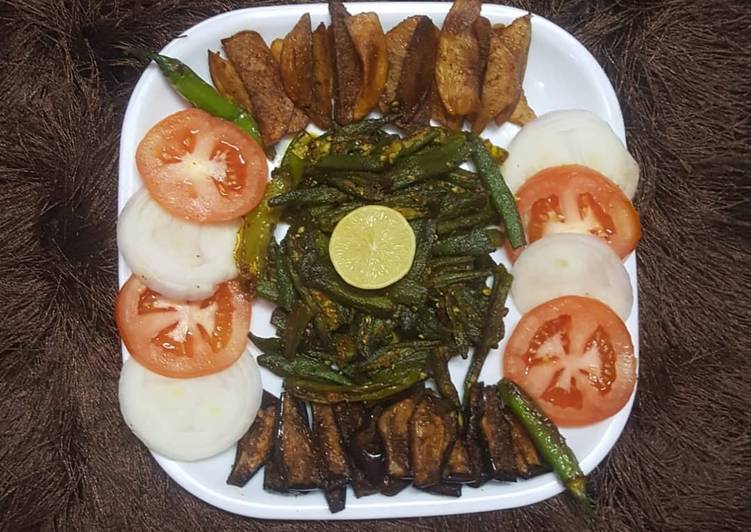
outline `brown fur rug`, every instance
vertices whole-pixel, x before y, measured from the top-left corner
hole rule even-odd
[[[352,524],[262,522],[226,514],[190,496],[169,479],[125,427],[118,412],[116,388],[120,364],[119,346],[112,316],[117,254],[115,236],[118,134],[125,103],[143,67],[126,52],[133,47],[160,48],[184,29],[209,16],[253,2],[219,0],[0,0],[0,421],[0,530],[349,530]],[[623,105],[631,148],[644,172],[637,200],[645,232],[640,248],[641,381],[634,412],[617,446],[590,478],[596,509],[588,524],[565,496],[516,511],[389,522],[393,530],[719,530],[751,528],[751,228],[751,8],[747,0],[529,0],[517,4],[552,19],[585,43],[607,70]],[[361,522],[353,525],[362,532],[381,530],[385,523]]]

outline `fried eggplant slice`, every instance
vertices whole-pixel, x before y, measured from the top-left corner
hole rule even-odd
[[[490,41],[493,29],[490,22],[486,17],[480,16],[474,22],[472,26],[472,30],[478,43],[479,56],[480,74],[481,79],[483,80],[487,64],[490,48]]]
[[[444,467],[442,476],[445,483],[457,483],[462,484],[472,482],[474,478],[472,466],[464,439],[458,436],[454,442]]]
[[[522,126],[536,118],[537,116],[534,110],[529,105],[524,92],[523,88],[517,105],[508,120],[517,125]]]
[[[413,475],[410,464],[409,441],[409,423],[416,406],[416,397],[411,396],[392,404],[383,410],[378,420],[378,430],[383,442],[386,454],[386,475],[382,490],[383,494],[390,496],[395,495],[409,485]]]
[[[281,63],[281,59],[282,51],[284,43],[284,39],[280,38],[276,38],[271,42],[270,49],[273,56],[277,63]]]
[[[310,17],[310,13],[305,13],[284,39],[280,59],[280,72],[284,87],[288,96],[296,106],[306,113],[311,109],[313,102],[313,93],[314,87],[312,53],[312,35]]]
[[[486,462],[481,423],[483,415],[483,390],[484,386],[481,382],[472,386],[469,393],[469,399],[465,414],[466,422],[464,441],[472,471],[473,480],[469,485],[473,487],[479,487],[489,480],[489,475],[486,469]]]
[[[526,68],[529,47],[531,39],[531,22],[530,15],[515,19],[508,27],[493,27],[488,63],[483,81],[481,104],[479,112],[473,124],[473,131],[480,132],[484,129],[488,122],[494,118],[497,124],[501,124],[508,120],[518,105],[522,92],[522,84]]]
[[[287,135],[294,135],[301,131],[306,127],[310,120],[307,114],[297,107],[294,107],[291,115],[289,124],[287,130]]]
[[[313,74],[314,80],[313,103],[309,113],[311,120],[319,127],[325,130],[330,128],[332,124],[332,108],[333,72],[331,46],[328,32],[324,23],[320,23],[312,35]]]
[[[540,455],[531,439],[522,425],[514,415],[505,407],[504,415],[511,428],[512,441],[515,465],[518,476],[525,478],[530,478],[550,471],[551,468]]]
[[[331,18],[331,23],[334,76],[334,119],[337,124],[346,125],[354,121],[354,107],[360,91],[363,80],[362,66],[347,28],[347,21],[351,16],[340,0],[329,0],[329,11]]]
[[[407,50],[414,31],[423,16],[419,15],[414,15],[403,20],[397,25],[386,33],[386,42],[388,62],[389,66],[386,83],[379,99],[379,108],[384,115],[388,114],[396,103],[396,93],[400,80],[404,60],[407,54]]]
[[[359,120],[367,116],[376,105],[385,85],[389,67],[385,36],[378,15],[373,12],[365,12],[345,19],[346,26],[360,61],[362,69],[362,80],[353,110],[353,120]]]
[[[495,386],[484,386],[483,391],[483,413],[480,423],[486,451],[487,466],[493,479],[504,481],[516,481],[516,473],[511,431],[511,427],[504,416],[503,405],[497,393]]]
[[[236,69],[252,101],[254,116],[257,120],[265,145],[273,145],[287,133],[294,108],[294,104],[287,96],[284,90],[278,65],[262,37],[255,31],[243,31],[221,41],[226,53]]]
[[[282,473],[284,477],[286,490],[294,491],[308,491],[316,489],[323,485],[323,478],[317,453],[312,441],[308,425],[305,404],[284,391],[280,399],[280,415],[279,426],[277,434],[282,463]]]
[[[233,467],[227,480],[228,484],[240,487],[244,486],[268,460],[271,455],[274,439],[274,431],[276,424],[276,416],[279,400],[264,389],[261,406],[250,428],[238,442]]]
[[[231,62],[221,57],[219,53],[208,50],[208,60],[211,79],[215,87],[220,94],[243,108],[249,112],[253,112],[251,100],[246,90],[240,77]]]
[[[264,490],[285,493],[287,492],[286,481],[286,472],[284,469],[284,465],[281,448],[280,430],[281,428],[281,411],[282,403],[280,399],[276,406],[275,415],[275,421],[272,439],[273,440],[270,454],[264,465],[264,473],[263,486]]]
[[[464,121],[464,116],[454,116],[449,114],[444,105],[437,90],[436,83],[434,82],[431,94],[431,100],[430,111],[432,119],[436,121],[440,125],[446,128],[454,130],[459,130],[462,128]]]
[[[374,486],[382,486],[386,474],[384,445],[378,432],[377,424],[378,412],[372,412],[367,417],[363,425],[353,434],[349,444],[349,456],[358,469],[363,472],[367,481]]]
[[[398,85],[396,95],[405,124],[414,123],[414,118],[430,99],[434,76],[436,56],[437,36],[435,27],[429,17],[421,17],[411,37],[403,63],[401,76]]]
[[[312,404],[312,433],[323,469],[324,485],[324,493],[331,512],[335,513],[344,509],[346,502],[346,486],[350,480],[350,474],[349,461],[335,417],[333,407],[321,404]]]
[[[444,465],[454,440],[457,436],[457,416],[452,404],[427,391],[416,405],[410,424],[410,459],[414,474],[414,486],[421,489],[430,488],[441,483]]]
[[[351,403],[341,402],[333,406],[336,419],[342,438],[345,448],[349,450],[350,443],[354,435],[369,416],[369,412],[363,403]],[[351,467],[350,471],[352,479],[352,486],[356,497],[361,497],[374,494],[378,492],[378,487],[370,483],[365,476],[364,472],[360,470],[357,464],[350,462]]]
[[[481,86],[479,45],[471,26],[480,15],[481,0],[455,0],[447,15],[438,40],[438,45],[435,72],[438,93],[449,115],[465,115],[477,111],[479,107]]]
[[[460,497],[462,493],[462,488],[461,484],[451,483],[439,483],[424,489],[426,491],[433,494],[440,495],[455,497]]]

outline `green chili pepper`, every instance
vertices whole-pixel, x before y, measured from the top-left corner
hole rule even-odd
[[[264,146],[258,125],[250,113],[218,93],[215,89],[196,74],[192,69],[177,59],[155,53],[149,53],[148,57],[154,61],[176,91],[192,105],[215,116],[232,122],[252,137],[260,146]],[[273,148],[270,148],[269,158],[274,159]]]
[[[268,246],[281,213],[279,209],[269,206],[268,202],[270,198],[296,188],[302,177],[304,166],[304,159],[300,155],[313,137],[303,131],[295,137],[286,152],[280,167],[274,171],[263,198],[256,208],[246,215],[242,226],[239,232],[235,249],[235,260],[245,289],[251,296],[255,294],[258,280],[262,278],[265,271]]]
[[[504,225],[506,234],[512,247],[516,249],[526,244],[524,229],[516,205],[515,199],[505,182],[498,164],[493,158],[480,138],[471,134],[469,142],[475,164],[486,188],[490,194],[491,202],[501,217]]]
[[[589,510],[590,502],[586,492],[586,479],[573,452],[567,444],[565,440],[551,420],[541,411],[530,397],[514,383],[508,379],[502,378],[497,387],[498,393],[502,400],[524,427],[540,453],[551,466],[566,487],[585,510]]]

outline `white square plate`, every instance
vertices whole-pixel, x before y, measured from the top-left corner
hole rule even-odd
[[[234,456],[234,448],[207,460],[189,463],[172,461],[155,454],[156,461],[179,484],[194,495],[215,506],[241,515],[272,519],[364,519],[409,517],[489,511],[528,505],[563,492],[563,486],[552,473],[513,483],[489,482],[479,489],[466,488],[458,499],[427,494],[411,487],[394,497],[379,495],[356,499],[350,488],[345,511],[330,514],[322,492],[287,496],[263,491],[263,472],[258,473],[243,489],[225,484]],[[539,16],[533,16],[531,44],[524,88],[528,101],[538,114],[554,110],[576,108],[590,110],[607,122],[625,143],[625,132],[621,111],[614,91],[601,67],[581,43],[558,26]],[[221,14],[192,27],[164,48],[163,53],[181,59],[208,81],[207,50],[221,50],[220,40],[242,30],[255,29],[270,43],[272,39],[285,36],[303,13],[309,12],[314,26],[321,22],[330,23],[326,4],[303,5],[250,8]],[[135,165],[135,151],[141,138],[159,119],[188,106],[169,86],[153,63],[143,73],[130,99],[122,128],[119,168],[119,210],[142,184]],[[585,473],[592,471],[607,454],[621,433],[632,407],[634,395],[617,415],[594,425],[562,431],[578,458]],[[376,11],[386,31],[408,16],[416,14],[429,15],[439,28],[451,4],[440,2],[347,3],[350,12]],[[264,302],[255,302],[250,329],[261,336],[275,335],[269,319],[272,308]],[[627,325],[638,352],[637,282],[635,253],[625,261],[634,293],[634,306]],[[486,4],[481,11],[493,23],[507,23],[526,13],[515,8]],[[504,342],[488,356],[481,378],[487,383],[499,380]],[[492,126],[483,133],[498,145],[506,146],[519,128],[506,123],[502,128]],[[468,361],[453,360],[451,370],[454,381],[460,387]],[[281,379],[262,369],[264,388],[279,393]],[[510,301],[510,311],[505,320],[507,331],[512,331],[521,316]],[[119,281],[121,286],[130,275],[130,271],[120,256]],[[496,259],[505,260],[501,253],[496,253]],[[283,153],[285,146],[280,144],[278,152]]]

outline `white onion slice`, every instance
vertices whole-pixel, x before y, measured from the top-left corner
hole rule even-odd
[[[161,376],[145,368],[131,357],[123,365],[119,385],[120,408],[126,423],[136,436],[150,449],[170,459],[184,461],[194,461],[208,458],[229,448],[248,430],[255,417],[261,402],[262,390],[260,372],[254,358],[246,352],[240,359],[227,369],[211,375],[187,379],[178,379]]]
[[[607,177],[620,187],[629,198],[633,198],[639,179],[639,166],[607,123],[589,111],[579,110],[550,111],[525,125],[512,140],[508,148],[509,155],[502,167],[502,173],[511,191],[515,192],[531,177],[541,170],[546,168],[571,164],[578,164],[594,169]]]
[[[633,302],[633,294],[628,274],[618,255],[605,243],[597,237],[585,234],[561,233],[546,236],[534,242],[523,251],[513,266],[513,280],[511,291],[514,303],[522,314],[545,302],[566,295],[575,295],[595,298],[607,304],[625,321],[630,313]]]
[[[175,299],[199,300],[209,297],[221,283],[236,277],[238,273],[234,259],[234,247],[241,220],[219,223],[201,224],[184,220],[173,216],[163,209],[152,198],[144,187],[132,196],[121,212],[118,222],[118,247],[125,260],[135,275],[142,279],[149,288],[165,296]]]

